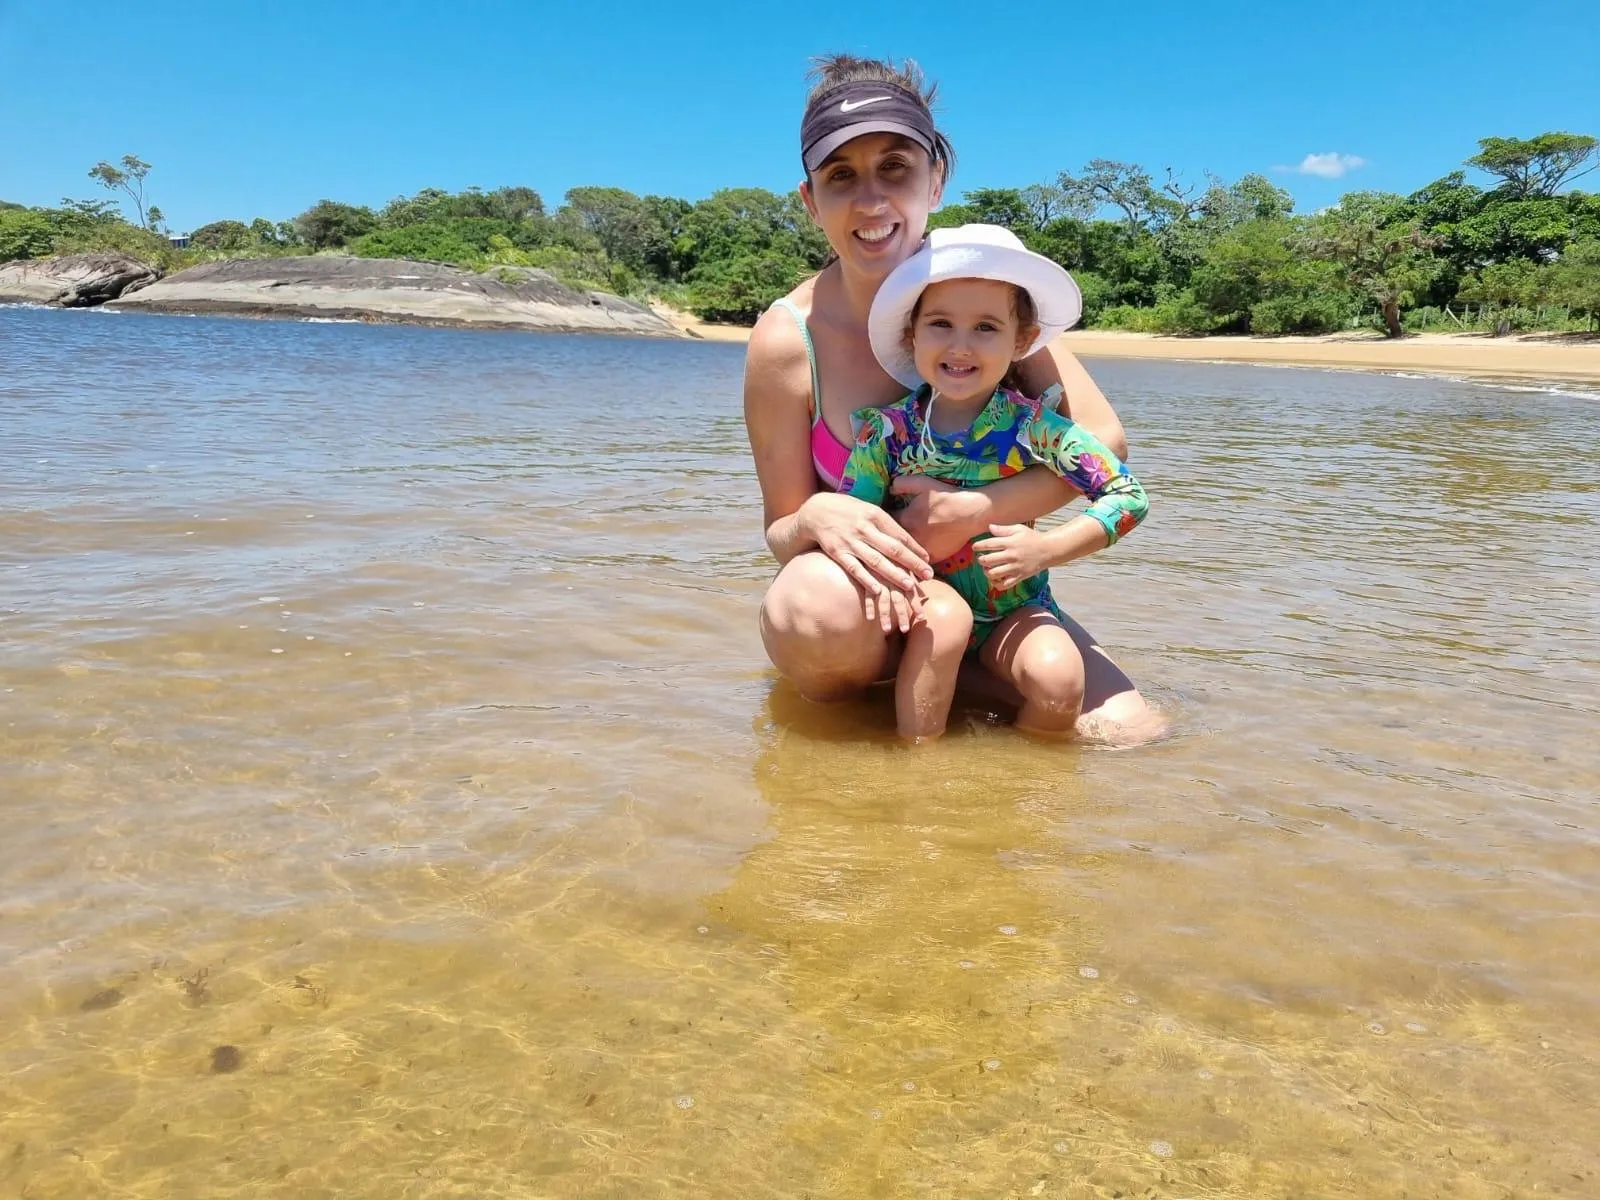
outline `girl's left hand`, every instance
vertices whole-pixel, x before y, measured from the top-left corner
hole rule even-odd
[[[992,536],[975,543],[973,549],[990,582],[997,588],[1008,589],[1029,577],[1047,569],[1050,564],[1044,535],[1027,525],[990,525],[989,530]]]

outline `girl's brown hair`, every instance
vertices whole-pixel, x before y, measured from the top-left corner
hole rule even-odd
[[[841,53],[818,56],[812,59],[812,70],[807,74],[814,84],[807,98],[807,106],[838,88],[857,83],[879,83],[898,88],[912,96],[928,113],[932,124],[932,112],[938,89],[937,83],[928,83],[915,60],[907,59],[897,66],[892,60],[879,60]],[[955,166],[955,152],[947,136],[935,128],[933,161],[941,182],[947,184]]]

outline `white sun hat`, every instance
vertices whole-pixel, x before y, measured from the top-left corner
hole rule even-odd
[[[1059,264],[1026,248],[1012,231],[993,224],[969,224],[930,231],[923,247],[893,270],[878,289],[869,313],[868,330],[873,352],[887,373],[912,390],[922,384],[904,335],[919,296],[931,284],[954,278],[979,278],[1005,281],[1027,290],[1035,306],[1040,333],[1021,357],[1028,357],[1077,323],[1082,313],[1082,293],[1070,274]]]

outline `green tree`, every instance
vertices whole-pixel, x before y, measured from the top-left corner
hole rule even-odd
[[[349,244],[350,251],[359,257],[378,258],[392,258],[449,263],[466,266],[478,265],[487,257],[489,236],[485,236],[483,246],[477,246],[460,235],[459,228],[464,222],[430,221],[396,227],[375,229]]]
[[[1208,246],[1205,258],[1192,273],[1191,288],[1196,300],[1211,312],[1219,328],[1247,329],[1251,308],[1269,296],[1287,275],[1298,258],[1290,246],[1296,228],[1286,220],[1249,221],[1228,231]]]
[[[685,262],[684,249],[679,242],[684,236],[685,219],[695,206],[680,198],[651,195],[644,197],[644,202],[663,232],[665,240],[648,260],[647,274],[659,280],[666,281],[681,279],[693,263]]]
[[[1079,216],[1090,217],[1107,206],[1120,210],[1131,232],[1155,232],[1191,213],[1196,206],[1191,189],[1185,188],[1168,168],[1166,184],[1157,187],[1144,167],[1107,159],[1095,159],[1087,163],[1081,176],[1062,171],[1058,179],[1058,188],[1064,203]]]
[[[151,220],[147,214],[144,190],[144,182],[151,168],[151,164],[144,162],[133,155],[124,155],[121,161],[122,165],[120,169],[105,161],[100,162],[87,173],[110,191],[121,191],[132,199],[138,212],[140,227],[151,228]]]
[[[706,318],[753,321],[768,304],[827,261],[829,246],[794,194],[779,195],[760,188],[723,189],[694,205],[684,216],[675,251],[688,266],[686,274],[691,308]]]
[[[1002,226],[1020,234],[1037,229],[1034,211],[1019,189],[980,188],[966,193],[963,206],[974,211],[978,222]]]
[[[1273,184],[1263,175],[1251,172],[1229,186],[1215,180],[1203,195],[1196,210],[1196,220],[1209,231],[1218,234],[1247,223],[1257,221],[1274,222],[1286,219],[1294,210],[1294,199],[1289,192]]]
[[[223,220],[204,225],[194,230],[190,236],[190,244],[193,248],[227,252],[247,250],[260,241],[251,228],[236,220]]]
[[[1566,305],[1575,311],[1587,314],[1593,326],[1600,327],[1600,238],[1576,243],[1568,248],[1551,268],[1548,285],[1548,296],[1555,302]]]
[[[563,212],[571,212],[584,229],[591,234],[609,258],[625,266],[635,274],[649,274],[652,264],[670,259],[670,239],[658,216],[659,207],[630,192],[614,187],[577,187],[566,192]]]
[[[523,186],[504,186],[487,193],[484,215],[496,219],[516,222],[537,220],[545,216],[544,203],[539,193],[531,188]]]
[[[1572,198],[1535,195],[1512,197],[1491,194],[1482,208],[1450,229],[1448,244],[1452,260],[1470,269],[1513,259],[1549,260],[1583,232],[1579,207],[1571,202]]]
[[[1059,217],[1071,215],[1071,208],[1067,197],[1059,185],[1035,184],[1021,189],[1020,195],[1029,215],[1029,224],[1035,231],[1042,231]]]
[[[1499,306],[1505,310],[1497,321],[1495,331],[1497,336],[1508,333],[1517,321],[1516,314],[1518,310],[1530,309],[1544,302],[1551,291],[1552,269],[1549,265],[1524,259],[1515,259],[1488,265],[1472,276],[1463,281],[1458,294],[1462,299]]]
[[[1422,232],[1417,222],[1385,220],[1396,216],[1403,202],[1400,198],[1375,193],[1359,193],[1346,197],[1339,206],[1318,218],[1309,231],[1304,246],[1313,257],[1338,264],[1350,288],[1379,305],[1388,337],[1403,336],[1400,312],[1437,273],[1440,265],[1432,253],[1439,239]]]
[[[542,220],[545,211],[542,199],[535,189],[519,186],[508,186],[485,192],[475,186],[455,195],[437,188],[423,188],[411,197],[397,197],[385,206],[377,218],[383,227],[397,227],[431,221],[436,222],[467,218],[481,218],[513,222]]]
[[[787,255],[745,255],[699,263],[689,284],[689,299],[692,309],[704,319],[752,324],[772,302],[792,289],[813,268],[801,259]]]
[[[6,206],[0,213],[0,262],[41,257],[49,254],[55,244],[56,230],[48,216],[38,211],[14,206]]]
[[[1564,132],[1548,132],[1529,139],[1492,137],[1479,140],[1480,153],[1467,160],[1468,163],[1502,179],[1504,188],[1511,197],[1553,196],[1564,184],[1593,170],[1599,163],[1583,166],[1595,157],[1599,143],[1595,137]]]
[[[378,224],[377,216],[368,208],[349,205],[327,199],[323,199],[295,218],[293,224],[297,237],[314,251],[346,246],[374,230]]]

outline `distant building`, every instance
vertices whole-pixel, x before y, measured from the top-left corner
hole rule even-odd
[[[169,235],[168,240],[172,247],[178,249],[185,249],[189,247],[190,243],[190,236],[187,232],[182,234]]]

